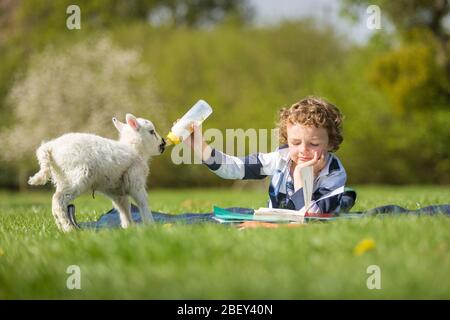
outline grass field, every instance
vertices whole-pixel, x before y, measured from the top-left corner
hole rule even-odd
[[[139,226],[126,230],[83,231],[64,235],[57,231],[50,210],[51,192],[32,192],[24,194],[0,192],[0,299],[89,299],[93,298],[132,299],[308,299],[312,298],[337,299],[433,298],[450,299],[450,219],[444,216],[427,217],[397,216],[309,224],[299,228],[257,229],[240,230],[222,225],[160,225],[148,227]],[[212,211],[212,204],[224,207],[230,206],[259,207],[265,205],[266,193],[258,191],[235,191],[215,189],[196,190],[156,190],[150,192],[152,210],[175,213]],[[386,204],[396,204],[412,209],[432,204],[450,203],[450,187],[402,187],[366,186],[357,188],[359,199],[353,210],[358,211]],[[78,221],[91,221],[110,209],[111,203],[100,195],[94,200],[87,195],[75,200]],[[366,269],[371,265],[378,265],[381,271],[381,289],[368,290],[366,282],[369,276]],[[66,285],[69,275],[66,271],[70,265],[79,265],[81,273],[81,289],[69,290]],[[354,254],[354,248],[362,239],[373,239],[376,248],[358,256]]]

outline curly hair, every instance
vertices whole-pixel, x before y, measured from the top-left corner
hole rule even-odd
[[[288,123],[293,124],[299,124],[307,126],[313,126],[317,128],[323,127],[327,130],[329,141],[329,151],[334,152],[338,150],[341,143],[343,142],[342,129],[343,116],[336,106],[319,97],[310,96],[287,108],[282,108],[279,113],[279,118],[278,125],[280,137],[280,144],[287,144],[287,127]]]

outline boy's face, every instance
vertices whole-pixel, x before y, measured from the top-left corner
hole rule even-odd
[[[329,148],[328,141],[329,143],[328,134],[325,128],[317,128],[313,126],[306,126],[299,124],[287,124],[287,137],[290,154],[291,159],[295,164],[312,160],[316,151],[319,160],[322,155],[326,156]]]

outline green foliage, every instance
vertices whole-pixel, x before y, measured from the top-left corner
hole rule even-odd
[[[251,20],[253,14],[251,8],[246,1],[230,0],[204,0],[200,1],[184,0],[130,0],[126,1],[116,0],[81,0],[74,3],[70,0],[52,1],[29,0],[5,6],[5,11],[0,17],[0,22],[5,30],[11,32],[4,37],[8,39],[18,37],[31,37],[35,40],[40,39],[48,42],[56,35],[66,30],[67,8],[75,3],[80,9],[81,13],[82,29],[95,30],[121,25],[126,25],[137,21],[146,22],[154,14],[158,14],[162,10],[167,12],[168,18],[166,25],[175,26],[201,27],[207,25],[213,25],[227,19],[230,14],[243,24]]]
[[[59,47],[69,45],[86,38],[88,36],[93,37],[118,26],[127,26],[136,22],[147,23],[152,16],[160,14],[161,10],[168,14],[168,20],[164,25],[175,27],[200,27],[211,26],[222,21],[231,20],[243,25],[252,19],[252,10],[246,1],[236,1],[208,0],[204,1],[178,0],[163,1],[159,0],[131,0],[127,1],[115,0],[81,0],[76,3],[80,8],[81,14],[81,30],[67,30],[66,21],[70,13],[66,12],[68,6],[74,4],[73,1],[66,0],[60,1],[49,1],[31,0],[29,1],[7,1],[3,4],[0,13],[0,110],[4,116],[0,120],[0,125],[10,120],[4,101],[8,91],[13,84],[14,74],[26,70],[28,59],[33,55],[50,46]]]
[[[448,0],[399,0],[395,1],[385,0],[343,0],[343,12],[349,14],[354,17],[362,15],[358,14],[361,10],[365,9],[370,5],[377,5],[380,7],[382,15],[386,15],[389,20],[399,29],[403,31],[413,28],[421,27],[426,28],[444,28],[440,23],[449,13],[449,5]]]
[[[350,183],[449,183],[449,133],[446,129],[450,120],[450,85],[445,66],[447,56],[442,54],[442,43],[431,28],[421,25],[410,28],[396,20],[387,2],[379,2],[383,10],[398,28],[395,34],[383,32],[376,35],[364,46],[358,47],[336,34],[334,30],[309,20],[261,28],[249,26],[232,17],[235,9],[231,9],[221,24],[180,22],[175,29],[171,24],[155,28],[147,23],[140,12],[161,6],[159,1],[114,1],[108,6],[104,0],[82,2],[82,30],[69,31],[65,26],[67,2],[38,2],[31,0],[10,11],[6,31],[0,37],[0,124],[2,131],[12,133],[17,125],[17,114],[46,116],[41,111],[67,98],[72,108],[87,104],[106,119],[97,129],[86,119],[95,118],[87,114],[78,117],[75,111],[68,110],[70,123],[64,130],[88,130],[114,137],[114,129],[109,123],[111,116],[135,110],[141,115],[154,120],[160,133],[166,135],[172,123],[200,98],[212,104],[214,111],[202,129],[216,128],[225,133],[225,129],[274,128],[279,108],[288,106],[308,95],[323,96],[341,108],[346,117],[344,124],[344,143],[338,153],[347,170]],[[201,165],[176,165],[170,160],[170,149],[151,164],[151,186],[228,186],[233,183],[238,187],[245,184],[220,179]],[[122,67],[113,62],[116,77],[106,78],[99,72],[117,51],[130,51],[139,56],[139,64]],[[30,98],[31,91],[25,88],[17,97],[26,102],[19,109],[17,101],[5,99],[31,74],[40,88],[38,100]],[[111,52],[105,51],[88,64],[83,62],[95,49],[97,40],[105,37],[111,40]],[[1,163],[0,184],[14,186],[14,162]],[[28,133],[16,136],[34,137],[24,142],[37,144],[47,123],[39,120],[39,130],[28,125]],[[97,85],[85,80],[75,81],[72,75],[84,73],[99,81]],[[36,163],[28,147],[26,172],[31,173]],[[56,63],[42,63],[40,58],[51,52]],[[19,146],[6,155],[10,160],[19,158],[15,154],[24,150]],[[66,54],[66,63],[55,72],[56,65]],[[49,138],[64,131],[45,131]],[[164,2],[173,9],[181,1]],[[348,1],[353,9],[356,2],[365,5],[364,1]],[[205,8],[199,8],[198,19],[203,16]],[[71,65],[67,59],[72,59],[79,67]],[[73,92],[72,86],[84,89]],[[85,53],[74,49],[84,47]]]
[[[403,117],[393,110],[389,97],[384,95],[371,84],[367,76],[367,66],[374,58],[384,54],[384,50],[371,46],[357,50],[353,50],[344,67],[324,72],[322,76],[316,78],[314,85],[316,91],[331,101],[335,101],[345,115],[344,126],[344,142],[338,153],[343,162],[348,174],[349,184],[360,183],[419,183],[427,181],[431,183],[448,183],[448,172],[450,153],[448,146],[450,135],[446,124],[450,119],[450,112],[447,104],[445,108],[427,105],[422,108],[408,109]]]
[[[372,83],[384,91],[389,98],[394,109],[398,114],[403,115],[413,109],[444,109],[448,106],[450,99],[450,58],[449,36],[450,30],[444,21],[450,19],[450,7],[448,1],[410,0],[393,1],[381,0],[376,1],[356,0],[344,0],[344,11],[354,12],[370,5],[378,5],[381,11],[381,15],[389,20],[395,27],[397,31],[391,38],[389,51],[375,57],[369,68],[369,77]]]
[[[123,121],[126,112],[135,113],[139,110],[139,114],[143,117],[152,110],[148,103],[156,106],[151,72],[148,67],[142,64],[137,50],[125,50],[117,47],[107,38],[94,38],[60,50],[49,48],[31,59],[26,73],[11,89],[8,99],[14,111],[13,125],[0,134],[3,144],[2,158],[14,162],[27,162],[34,157],[34,152],[43,140],[49,140],[70,131],[91,132],[112,137],[116,136],[110,119],[114,116]]]
[[[215,111],[204,125],[204,130],[211,128],[218,128],[224,133],[226,128],[263,128],[270,129],[275,127],[278,111],[281,107],[290,105],[312,92],[310,82],[327,65],[336,66],[344,60],[344,50],[336,37],[328,30],[318,30],[310,20],[295,24],[285,24],[271,29],[239,28],[234,25],[223,25],[211,31],[184,29],[151,29],[139,24],[118,29],[114,34],[117,42],[128,46],[139,45],[143,51],[143,59],[151,65],[156,81],[157,92],[168,118],[162,126],[169,130],[171,123],[178,118],[192,105],[201,98],[209,102]],[[167,152],[163,157],[155,160],[152,164],[152,182],[156,185],[228,185],[233,182],[221,179],[208,172],[204,166],[196,165],[183,165],[175,166],[170,160]]]
[[[450,53],[448,43],[448,31],[443,20],[450,18],[448,1],[432,1],[416,0],[386,1],[344,0],[344,7],[347,12],[356,12],[373,4],[380,6],[382,16],[395,26],[396,30],[389,35],[383,31],[376,35],[366,47],[367,56],[364,64],[359,64],[359,68],[364,71],[366,91],[379,96],[379,92],[372,92],[375,87],[388,98],[384,103],[372,95],[364,100],[364,104],[376,103],[371,110],[371,126],[360,131],[362,144],[354,148],[368,156],[362,161],[369,162],[374,181],[412,183],[422,181],[449,183],[448,170],[450,164],[449,133],[447,127],[450,120]],[[347,145],[345,151],[354,156],[357,152]],[[355,71],[362,74],[354,69],[350,73],[354,75]]]
[[[413,109],[421,110],[442,109],[446,107],[450,93],[450,87],[446,77],[445,69],[440,66],[436,58],[436,44],[430,36],[423,39],[419,40],[404,45],[397,49],[381,54],[375,58],[368,68],[368,76],[371,82],[383,90],[390,99],[395,111],[401,116]]]
[[[418,99],[411,96],[415,94],[420,93],[419,89],[423,89],[434,78],[429,72],[429,64],[432,62],[430,49],[422,45],[413,45],[415,46],[403,47],[397,51],[387,53],[376,58],[371,67],[369,74],[371,81],[383,89],[389,96],[395,109],[398,113],[403,114],[408,110],[404,110],[408,104],[408,100],[413,100],[415,103]],[[431,107],[425,103],[424,99],[421,99],[419,107],[426,108]]]

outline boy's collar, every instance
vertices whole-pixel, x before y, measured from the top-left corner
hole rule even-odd
[[[327,159],[325,167],[321,170],[317,178],[328,175],[330,173],[329,171],[331,163],[331,162],[333,159],[333,157],[331,153],[327,153]]]
[[[288,162],[290,158],[289,149],[290,148],[284,148],[286,149],[281,149],[279,150],[281,158],[282,159],[286,162]]]
[[[278,151],[280,155],[281,159],[282,159],[287,162],[289,161],[289,151],[288,144],[283,144],[278,147]]]

